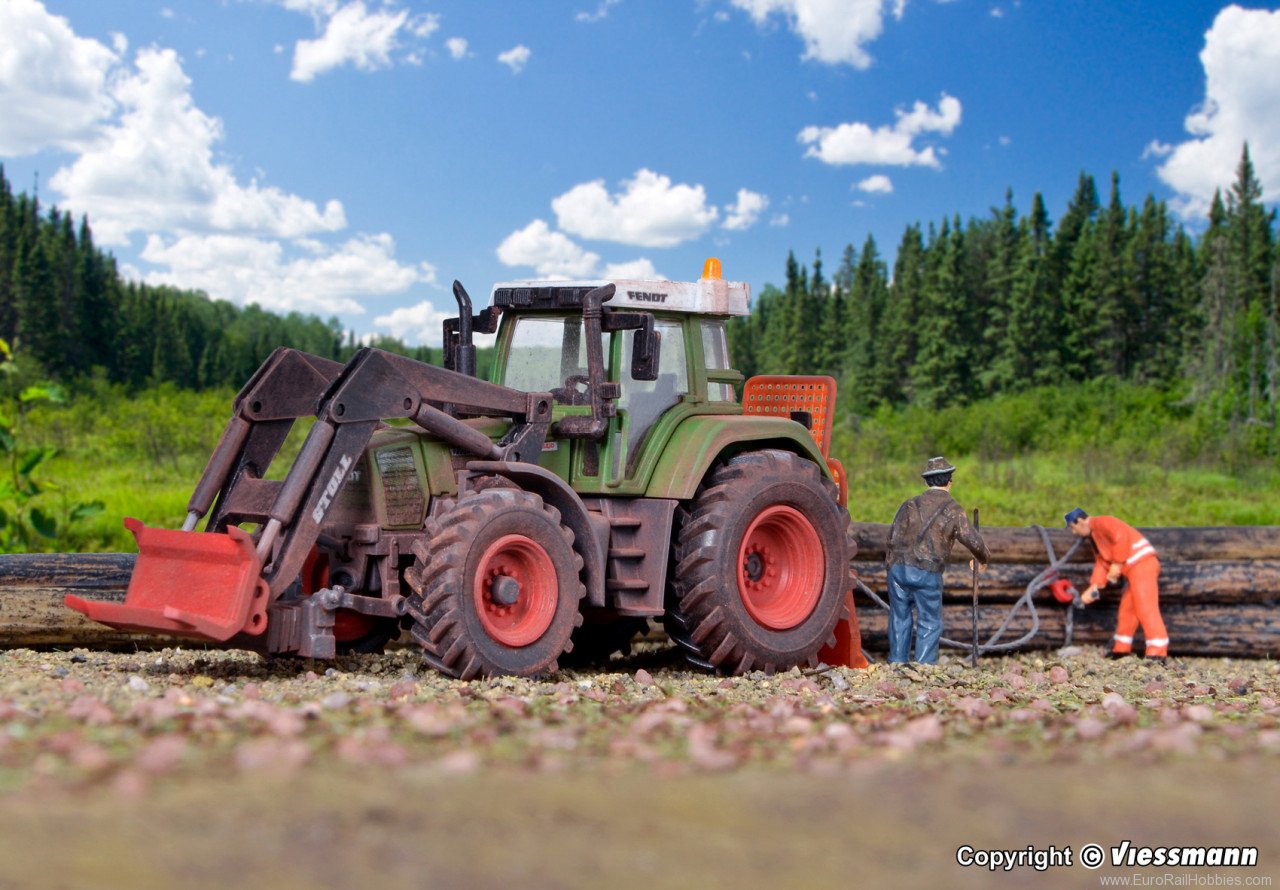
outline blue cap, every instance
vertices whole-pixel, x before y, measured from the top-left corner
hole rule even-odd
[[[1071,527],[1077,521],[1088,518],[1088,514],[1080,508],[1077,507],[1066,514],[1064,518],[1067,528]]]

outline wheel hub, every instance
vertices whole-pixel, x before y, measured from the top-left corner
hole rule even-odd
[[[520,583],[517,579],[501,573],[493,578],[490,587],[490,598],[493,603],[500,606],[512,606],[518,601],[521,591]]]
[[[539,639],[552,623],[559,598],[556,569],[551,557],[541,545],[527,536],[514,534],[498,538],[486,548],[476,565],[473,583],[473,602],[481,627],[492,639],[506,646],[517,647],[527,646]]]
[[[774,630],[787,630],[804,622],[818,605],[825,581],[825,563],[821,541],[812,523],[794,507],[776,504],[762,510],[750,524],[740,544],[737,576],[738,588],[743,604],[751,618],[764,627]]]

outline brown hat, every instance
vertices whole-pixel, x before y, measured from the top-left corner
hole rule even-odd
[[[944,457],[940,456],[929,459],[924,470],[921,475],[927,482],[930,477],[944,475],[954,472],[956,468],[950,464]]]

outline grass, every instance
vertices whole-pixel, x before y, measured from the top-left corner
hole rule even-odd
[[[1089,454],[1038,454],[1004,458],[947,453],[948,459],[958,468],[953,480],[953,495],[970,510],[979,507],[982,525],[1058,527],[1068,510],[1079,505],[1091,513],[1117,515],[1138,526],[1179,526],[1280,525],[1280,471],[1260,465],[1236,473],[1196,466],[1169,468],[1104,452]],[[850,511],[856,521],[889,523],[902,500],[920,491],[923,485],[918,475],[929,455],[903,460],[844,459],[849,478]]]
[[[837,415],[831,453],[842,460],[849,475],[850,509],[855,520],[888,523],[903,500],[921,489],[918,473],[929,456],[944,454],[958,466],[953,493],[968,509],[979,507],[983,526],[1060,525],[1062,515],[1077,504],[1092,513],[1116,514],[1137,525],[1280,525],[1280,460],[1268,456],[1257,427],[1233,427],[1190,412],[1173,394],[1108,383],[1078,387],[1034,390],[961,408],[882,410],[868,416]],[[231,412],[232,390],[189,393],[162,386],[134,396],[98,383],[65,405],[42,404],[28,409],[17,428],[22,447],[55,447],[57,455],[37,470],[44,510],[62,518],[79,502],[102,500],[104,512],[66,527],[57,539],[40,541],[49,550],[109,551],[134,549],[120,521],[130,515],[150,525],[177,527],[185,516],[187,500]],[[304,428],[299,424],[285,451],[298,447]],[[275,461],[270,477],[279,478],[288,461]]]

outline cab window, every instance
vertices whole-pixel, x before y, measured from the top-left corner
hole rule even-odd
[[[549,316],[525,315],[517,318],[511,337],[502,383],[513,388],[529,392],[545,392],[562,388],[569,377],[587,375],[587,354],[584,325],[581,316]]]
[[[731,369],[727,340],[725,322],[717,320],[702,322],[702,341],[706,370],[713,371]],[[732,384],[708,381],[708,401],[734,401],[736,396]]]
[[[678,322],[655,320],[655,329],[660,335],[659,367],[657,379],[653,381],[635,381],[630,374],[633,338],[630,332],[623,333],[621,374],[622,392],[617,407],[627,410],[629,418],[628,453],[633,460],[645,435],[662,414],[679,402],[681,395],[690,392],[683,325]]]

